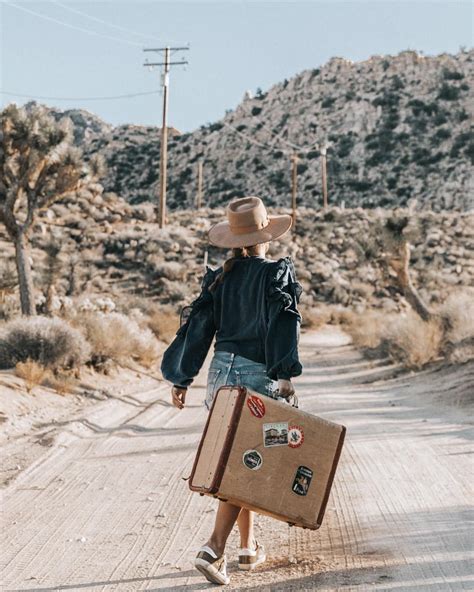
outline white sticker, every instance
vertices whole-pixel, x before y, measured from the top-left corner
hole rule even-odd
[[[288,422],[280,422],[278,423],[269,423],[263,424],[263,430],[264,446],[267,447],[281,446],[288,445]]]

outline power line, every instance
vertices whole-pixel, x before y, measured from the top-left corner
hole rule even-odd
[[[244,138],[250,142],[258,146],[266,149],[272,152],[285,152],[285,150],[281,150],[267,144],[264,144],[239,130],[227,122],[223,121],[222,124],[229,128],[237,134]]]
[[[106,21],[62,3],[57,0],[53,0],[54,3],[64,9],[94,21],[105,25],[120,31],[150,39],[152,39],[156,41],[156,37],[154,36],[131,30],[120,26]]]
[[[265,128],[275,141],[283,142],[289,146],[294,150],[304,153],[313,149],[311,146],[304,147],[293,143],[286,139],[280,136],[284,130],[284,129],[277,133],[277,134],[267,126],[260,118],[259,122],[262,127]],[[250,116],[250,112],[247,112],[246,115]]]
[[[162,92],[159,90],[144,92],[110,96],[92,97],[56,97],[17,93],[0,90],[0,94],[17,97],[44,100],[67,101],[92,101],[109,100],[130,98],[155,94]]]
[[[20,5],[14,4],[4,0],[4,4],[6,5],[36,16],[44,20],[50,21],[68,28],[88,34],[110,40],[116,41],[130,45],[141,47],[143,47],[143,43],[139,43],[108,35],[104,35],[91,30],[80,27],[67,23],[55,18],[35,11]]]

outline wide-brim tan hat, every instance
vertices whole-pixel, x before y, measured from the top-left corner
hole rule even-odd
[[[254,196],[249,196],[232,201],[226,208],[227,221],[220,222],[212,226],[208,233],[209,242],[216,246],[230,248],[246,247],[271,241],[283,236],[292,226],[292,217],[286,214],[269,216],[261,199]]]

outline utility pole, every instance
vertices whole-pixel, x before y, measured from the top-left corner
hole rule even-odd
[[[164,52],[164,62],[149,63],[147,60],[144,65],[151,69],[156,66],[163,66],[163,76],[162,80],[163,92],[163,104],[160,153],[159,201],[158,216],[159,227],[162,228],[166,225],[166,202],[167,180],[167,148],[168,132],[167,121],[168,103],[169,77],[170,67],[173,65],[186,65],[188,62],[184,60],[178,61],[170,61],[171,51],[180,51],[189,50],[189,47],[168,47],[161,48],[147,48],[143,50],[146,52]]]
[[[321,160],[321,167],[322,183],[323,203],[323,207],[325,210],[328,206],[327,178],[327,150],[328,146],[326,142],[320,146]]]
[[[292,229],[294,233],[296,229],[296,213],[297,207],[296,203],[297,193],[297,167],[298,157],[296,153],[291,156],[292,170],[292,214],[293,222]]]
[[[197,193],[196,206],[199,210],[202,206],[202,198],[203,176],[203,163],[201,159],[198,163],[198,172],[197,189]]]

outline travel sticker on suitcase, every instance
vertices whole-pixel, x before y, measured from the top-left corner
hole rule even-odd
[[[299,425],[291,425],[288,429],[288,443],[289,447],[294,448],[298,448],[303,444],[304,440],[304,435],[303,428]]]
[[[245,467],[252,470],[256,470],[260,469],[263,462],[263,459],[260,453],[256,450],[248,450],[244,452],[242,460]]]
[[[267,447],[281,446],[288,445],[288,422],[280,422],[278,423],[269,423],[263,424],[263,430],[264,446]]]
[[[254,395],[250,395],[247,399],[247,405],[252,415],[260,419],[265,415],[265,406],[261,398]]]
[[[307,467],[303,466],[299,466],[296,472],[292,487],[292,491],[298,495],[302,496],[306,496],[313,476],[313,471]]]

